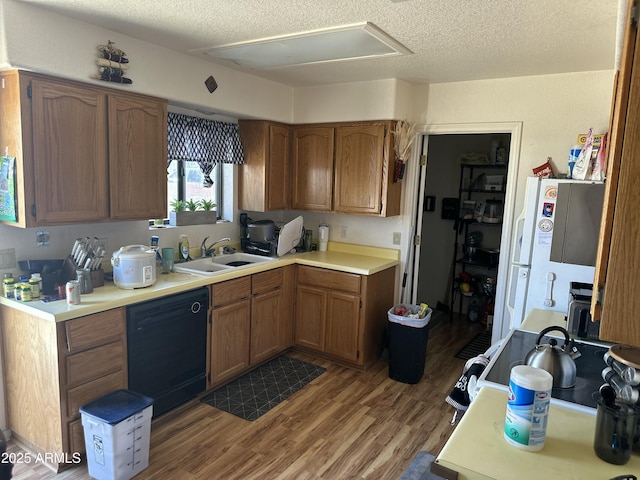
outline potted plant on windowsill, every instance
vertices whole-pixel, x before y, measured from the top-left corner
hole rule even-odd
[[[175,199],[171,204],[172,210],[169,217],[169,224],[173,226],[182,226],[217,223],[217,213],[215,209],[216,204],[209,200],[193,201],[195,200],[184,201]]]

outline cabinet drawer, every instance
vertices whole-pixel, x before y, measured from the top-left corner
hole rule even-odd
[[[251,276],[247,276],[236,279],[223,282],[218,284],[214,284],[212,288],[213,294],[213,306],[216,307],[234,302],[244,298],[248,298],[251,294]]]
[[[125,331],[125,311],[123,307],[76,319],[65,322],[65,328],[67,343],[67,348],[70,353],[81,351],[94,346],[102,345],[111,341],[121,338]]]
[[[79,414],[79,408],[84,405],[101,397],[115,390],[127,388],[124,373],[123,371],[118,371],[72,389],[68,391],[67,406],[67,414],[69,419],[76,418]]]
[[[281,288],[283,283],[283,271],[282,267],[277,269],[268,271],[252,275],[252,292],[254,295],[275,290]]]
[[[67,386],[70,388],[87,382],[103,376],[114,371],[124,370],[124,346],[122,341],[118,341],[73,355],[68,356],[66,360],[66,368]]]
[[[356,294],[360,294],[360,289],[361,279],[360,275],[335,271],[326,269],[304,266],[298,266],[297,275],[298,284],[324,288],[330,290],[337,290]]]

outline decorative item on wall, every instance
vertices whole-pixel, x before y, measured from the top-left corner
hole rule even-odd
[[[394,145],[395,157],[394,182],[395,183],[403,179],[406,163],[411,153],[416,135],[417,135],[413,127],[407,121],[398,121],[393,131],[395,138]]]
[[[216,81],[213,76],[209,76],[204,82],[209,92],[212,93],[217,89],[218,85]]]
[[[126,56],[125,52],[115,47],[113,42],[109,40],[106,45],[98,45],[98,56],[97,63],[99,73],[91,77],[99,80],[124,84],[132,84],[132,80],[124,76],[129,67],[129,60]]]

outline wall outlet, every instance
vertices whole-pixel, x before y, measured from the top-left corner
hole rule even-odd
[[[15,248],[6,249],[0,250],[0,269],[4,269],[13,268],[16,266],[15,252]]]
[[[43,246],[49,246],[50,242],[50,238],[49,231],[47,230],[38,230],[36,233],[36,244],[38,247]]]
[[[341,238],[346,239],[348,235],[348,226],[343,226],[345,225],[341,226]]]
[[[401,232],[393,232],[393,244],[396,245],[400,245],[401,241]]]

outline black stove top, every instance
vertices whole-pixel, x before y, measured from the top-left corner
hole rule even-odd
[[[577,374],[575,387],[563,389],[557,388],[552,389],[552,402],[562,404],[567,407],[594,413],[596,406],[596,400],[599,388],[604,382],[601,376],[601,372],[606,366],[603,356],[609,347],[579,342],[573,343],[582,355],[575,359]],[[487,382],[506,387],[509,383],[511,367],[524,364],[524,359],[527,353],[535,347],[537,333],[518,330],[514,330],[504,345],[496,354],[480,379],[481,385]],[[545,336],[540,343],[546,345],[551,337]],[[564,341],[563,337],[558,343],[562,345]]]

